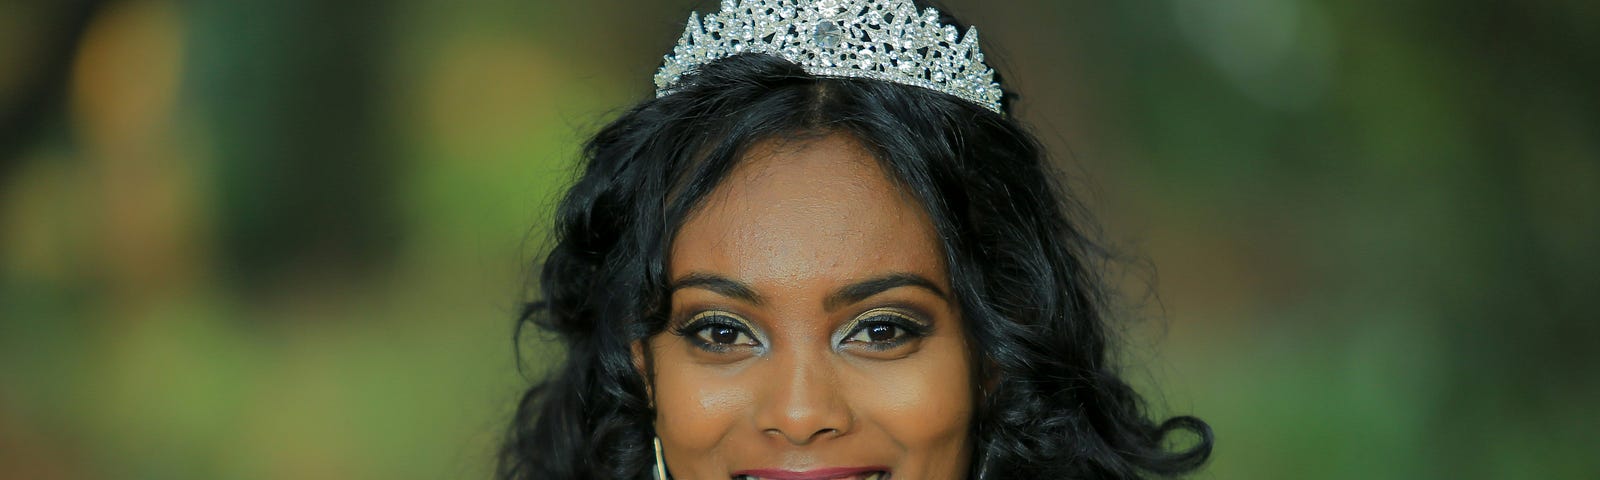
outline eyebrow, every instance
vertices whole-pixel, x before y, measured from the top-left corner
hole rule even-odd
[[[933,281],[924,276],[910,273],[892,273],[850,284],[835,291],[824,300],[825,309],[832,311],[847,305],[854,304],[891,289],[903,287],[914,287],[923,289],[948,302],[949,298],[947,293]],[[681,277],[670,284],[668,293],[687,288],[699,288],[755,305],[762,305],[764,298],[747,284],[722,276],[710,273],[696,272]]]
[[[880,293],[899,287],[914,287],[921,288],[948,302],[948,296],[942,288],[928,278],[920,275],[908,273],[894,273],[869,279],[843,287],[831,294],[824,302],[825,309],[832,311],[844,306],[857,303]]]
[[[669,293],[686,288],[699,288],[755,305],[763,304],[763,298],[746,284],[716,274],[695,272],[681,277],[669,285]]]

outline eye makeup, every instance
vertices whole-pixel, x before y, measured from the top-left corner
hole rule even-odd
[[[836,343],[842,347],[854,345],[876,352],[888,351],[925,337],[932,333],[933,328],[930,322],[921,318],[919,314],[899,308],[889,307],[881,307],[869,310],[857,316],[840,330],[844,333]]]
[[[674,322],[675,326],[670,330],[673,334],[682,337],[695,346],[703,350],[714,353],[726,353],[738,348],[755,348],[763,345],[757,340],[753,329],[747,321],[735,314],[720,310],[708,310],[696,314],[689,318]]]
[[[898,306],[884,306],[870,309],[860,313],[836,330],[832,342],[839,348],[857,349],[872,352],[888,352],[929,336],[934,328],[928,316],[915,309]],[[672,322],[669,332],[684,339],[697,349],[716,354],[732,353],[740,350],[759,349],[767,347],[754,326],[740,315],[722,309],[700,310],[690,316],[680,316]]]

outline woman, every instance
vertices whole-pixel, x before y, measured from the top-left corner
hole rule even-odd
[[[954,20],[904,0],[746,0],[700,20],[697,16],[657,77],[658,98],[642,102],[599,132],[586,146],[586,169],[558,209],[556,245],[543,264],[539,300],[524,310],[524,321],[559,335],[567,358],[549,379],[525,393],[501,458],[504,479],[878,479],[1134,478],[1190,473],[1208,459],[1210,428],[1191,416],[1152,422],[1113,365],[1099,250],[1073,218],[1070,200],[1055,184],[1038,142],[1007,116],[1009,99],[976,47],[975,31],[958,37]],[[1200,440],[1190,449],[1170,452],[1163,443],[1174,430],[1191,430]]]

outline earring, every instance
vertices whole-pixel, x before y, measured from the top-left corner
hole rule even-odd
[[[655,460],[655,467],[654,476],[655,480],[668,480],[669,478],[666,473],[661,444],[659,437],[653,437],[653,441]]]

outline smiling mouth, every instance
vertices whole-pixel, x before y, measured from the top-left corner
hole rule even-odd
[[[868,471],[844,474],[825,474],[814,475],[803,473],[766,474],[771,476],[749,475],[733,475],[731,480],[889,480],[891,475],[886,471]]]

